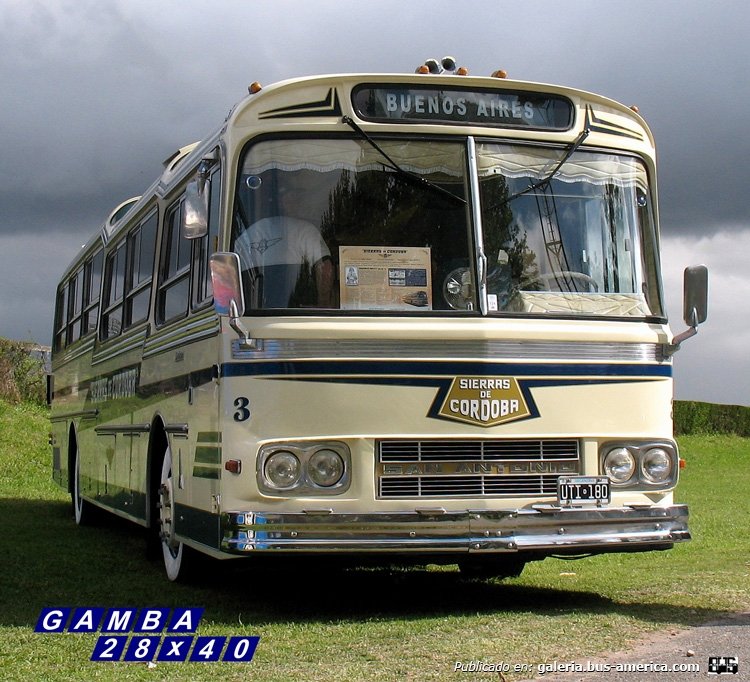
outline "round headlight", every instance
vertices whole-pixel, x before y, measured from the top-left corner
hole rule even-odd
[[[612,450],[605,456],[603,464],[604,471],[613,483],[624,483],[631,479],[635,470],[635,460],[631,452],[627,448],[621,447]]]
[[[264,470],[265,478],[275,487],[281,489],[287,489],[294,486],[300,480],[301,474],[301,468],[299,459],[292,453],[288,451],[277,451],[268,458],[265,463]]]
[[[344,473],[345,465],[341,456],[335,451],[328,449],[322,449],[315,452],[310,458],[308,462],[307,472],[310,480],[315,484],[322,487],[331,487],[340,481]]]
[[[641,460],[641,471],[644,477],[651,483],[662,483],[670,478],[672,471],[672,461],[668,453],[663,448],[650,448],[643,456]]]

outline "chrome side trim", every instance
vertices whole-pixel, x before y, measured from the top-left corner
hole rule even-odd
[[[131,336],[127,336],[128,332],[126,332],[126,337],[106,342],[107,347],[94,352],[92,359],[92,366],[104,362],[124,353],[141,348],[146,337],[147,333],[147,328],[143,328],[138,332]]]
[[[150,432],[150,424],[122,424],[120,425],[103,425],[95,427],[95,432],[99,435],[118,435],[116,434],[129,435],[145,433]]]
[[[95,343],[95,337],[92,333],[89,338],[82,341],[77,342],[64,350],[61,354],[55,353],[55,357],[52,362],[52,367],[53,371],[66,364],[92,351]]]
[[[143,357],[148,358],[163,352],[207,338],[214,336],[220,331],[220,324],[219,319],[212,311],[210,315],[203,315],[171,329],[159,333],[148,339],[145,344]]]
[[[413,512],[320,515],[303,513],[231,512],[221,515],[222,551],[239,554],[272,551],[339,553],[397,552],[404,554],[433,553],[477,553],[530,552],[540,554],[622,551],[660,549],[691,539],[688,527],[688,509],[684,504],[670,507],[582,509],[547,508],[543,510],[529,509],[499,511],[473,510],[428,514]]]
[[[271,359],[275,360],[320,358],[387,359],[421,359],[428,360],[438,358],[484,360],[573,360],[639,362],[661,362],[665,360],[662,345],[651,343],[570,342],[538,341],[419,341],[380,339],[354,340],[262,339],[262,345],[256,350],[242,350],[233,343],[232,355],[234,359]]]
[[[52,415],[50,418],[50,422],[66,421],[69,419],[74,419],[79,418],[83,420],[90,419],[94,419],[98,417],[99,413],[99,409],[92,409],[90,410],[84,410]]]

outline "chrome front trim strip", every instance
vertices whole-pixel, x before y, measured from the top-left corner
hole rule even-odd
[[[444,510],[365,514],[233,512],[221,514],[221,549],[226,552],[241,554],[262,552],[347,553],[392,552],[403,554],[436,553],[483,553],[522,552],[546,554],[664,549],[675,543],[689,540],[688,509],[684,504],[669,507],[566,509],[555,507],[501,511],[473,510],[450,512]]]
[[[437,358],[483,360],[520,360],[638,362],[664,362],[664,357],[661,344],[645,343],[519,341],[420,341],[381,339],[353,340],[263,339],[258,350],[240,350],[237,345],[233,345],[233,358],[237,360],[265,359],[274,360],[331,358],[340,359],[421,359],[428,360]]]

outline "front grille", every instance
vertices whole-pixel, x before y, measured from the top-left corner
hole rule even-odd
[[[575,439],[518,440],[405,440],[381,441],[378,445],[376,472],[378,496],[382,498],[430,498],[536,496],[551,496],[556,494],[558,476],[580,473],[579,443]]]

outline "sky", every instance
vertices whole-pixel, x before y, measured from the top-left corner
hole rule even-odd
[[[177,149],[214,131],[254,80],[267,85],[280,79],[323,73],[411,72],[426,59],[451,54],[474,75],[487,75],[502,67],[513,78],[564,85],[592,91],[639,108],[657,138],[664,288],[673,331],[682,332],[682,269],[704,262],[710,269],[709,319],[675,356],[675,396],[679,399],[750,405],[750,200],[748,164],[750,144],[746,121],[750,110],[750,39],[750,5],[744,0],[542,0],[538,2],[413,0],[211,0],[1,0],[0,17],[0,336],[46,344],[51,341],[55,288],[62,271],[118,203],[145,190],[159,174],[162,162]]]

